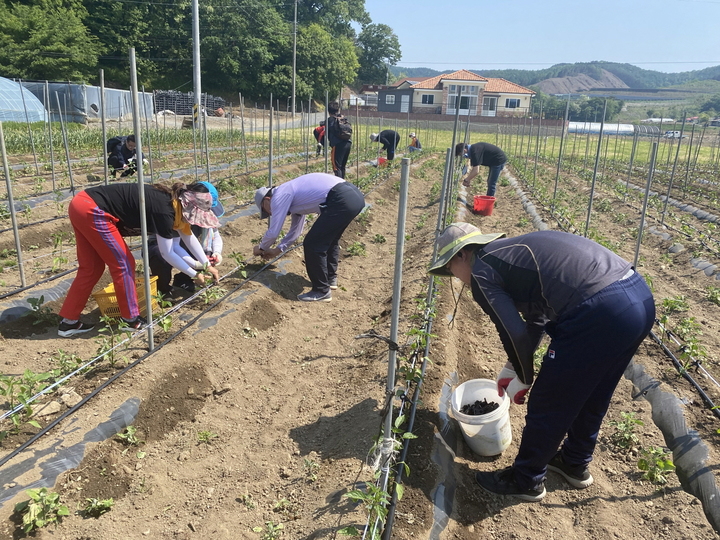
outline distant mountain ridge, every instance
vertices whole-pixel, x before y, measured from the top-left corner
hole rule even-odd
[[[639,89],[662,88],[699,80],[720,80],[720,66],[678,73],[666,73],[643,69],[630,64],[599,61],[585,63],[559,64],[540,70],[521,70],[515,69],[493,70],[469,70],[484,77],[503,78],[523,86],[537,85],[543,91],[549,93],[561,93],[582,91],[592,88],[626,88]],[[428,68],[405,68],[393,66],[389,69],[396,77],[401,73],[411,77],[429,77],[449,72],[453,70],[439,71]]]

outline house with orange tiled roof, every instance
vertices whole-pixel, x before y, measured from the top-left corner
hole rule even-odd
[[[388,88],[378,92],[378,111],[409,113],[422,113],[455,115],[457,103],[461,115],[478,116],[508,116],[525,114],[530,108],[531,99],[535,95],[533,91],[504,79],[483,77],[467,70],[461,70],[447,74],[443,74],[417,81],[407,77]]]

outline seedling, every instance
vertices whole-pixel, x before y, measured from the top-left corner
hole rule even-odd
[[[621,448],[628,449],[630,448],[639,442],[639,438],[635,433],[636,426],[640,425],[644,425],[642,421],[636,418],[634,412],[624,413],[626,412],[620,412],[621,420],[617,421],[610,421],[608,424],[616,429],[615,433],[611,437],[611,441],[617,446]]]
[[[372,242],[377,244],[381,244],[386,242],[386,238],[381,234],[377,234],[373,237]]]
[[[308,481],[313,482],[317,481],[318,476],[317,475],[320,469],[320,465],[312,459],[304,458],[303,464],[305,472],[305,476]]]
[[[347,250],[350,255],[357,256],[366,256],[366,247],[362,242],[356,241],[348,246]]]
[[[644,447],[641,451],[641,456],[638,462],[638,468],[644,472],[642,478],[648,480],[654,484],[662,485],[667,483],[666,475],[676,470],[673,462],[668,452],[661,448],[652,446],[646,449]]]
[[[160,308],[161,314],[158,320],[158,324],[166,334],[171,329],[173,322],[171,317],[165,315],[166,310],[172,306],[172,302],[165,299],[162,293],[158,292],[155,298]]]
[[[711,302],[715,304],[720,306],[720,287],[709,286],[707,292],[707,299]]]
[[[243,278],[247,278],[247,272],[245,269],[247,263],[246,262],[243,254],[238,252],[233,251],[230,255],[235,261],[236,265],[237,265],[238,269],[237,273]]]
[[[49,491],[45,488],[29,489],[25,492],[30,498],[29,500],[16,504],[14,511],[22,516],[23,530],[26,534],[32,531],[43,527],[51,523],[57,523],[65,516],[69,516],[69,511],[67,506],[60,503],[60,497],[58,493]]]
[[[662,306],[665,313],[669,314],[686,311],[689,309],[689,305],[686,300],[684,295],[679,295],[673,298],[667,298],[663,299]]]
[[[387,516],[390,499],[390,494],[386,491],[369,482],[366,482],[366,492],[359,490],[353,490],[344,495],[344,497],[355,503],[362,503],[368,513],[369,517],[368,521],[371,523],[378,521],[384,523]],[[347,528],[340,531],[342,534],[353,535],[352,530],[355,527]],[[373,530],[370,538],[374,539],[379,537],[378,531]],[[402,495],[402,490],[398,488],[398,501]],[[398,485],[395,487],[399,488],[402,486]]]
[[[252,530],[257,533],[262,533],[261,540],[275,540],[279,539],[281,535],[284,528],[283,524],[281,523],[276,524],[271,521],[267,521],[265,527],[254,527]]]
[[[211,303],[221,298],[227,294],[227,290],[223,288],[219,287],[212,286],[205,289],[199,294],[205,304]]]
[[[219,437],[217,434],[210,431],[201,431],[197,433],[198,442],[200,443],[211,444],[212,440]]]
[[[27,315],[33,319],[33,325],[55,325],[58,321],[58,316],[52,312],[50,308],[46,306],[43,306],[44,301],[44,294],[39,298],[32,298],[26,299],[31,306],[31,312]]]
[[[145,442],[137,438],[137,427],[131,425],[126,427],[124,431],[115,435],[124,442],[127,446],[137,446]]]
[[[95,498],[86,498],[86,504],[84,508],[83,507],[83,512],[87,515],[97,518],[103,514],[109,512],[114,504],[113,498],[102,500]]]
[[[256,506],[256,504],[253,499],[251,494],[246,493],[244,494],[239,496],[239,500],[244,504],[246,508],[250,509],[254,509]]]

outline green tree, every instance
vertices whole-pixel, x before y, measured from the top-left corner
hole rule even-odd
[[[720,111],[720,92],[710,97],[705,100],[700,106],[699,112],[709,112]]]
[[[74,8],[65,7],[59,2],[48,2],[36,4],[0,4],[0,69],[4,76],[29,79],[68,80],[84,82],[89,80],[94,74],[101,48],[98,40],[89,33],[82,21],[83,16],[88,14],[79,5]]]
[[[399,40],[390,27],[384,24],[369,24],[364,26],[357,39],[358,54],[360,66],[357,79],[359,83],[364,84],[374,83],[379,84],[385,84],[388,70],[387,65],[395,65],[401,59],[401,52]]]
[[[363,26],[371,23],[371,19],[365,8],[364,0],[298,0],[298,22],[302,25],[318,24],[324,28],[334,37],[355,38],[355,32],[352,26],[353,22]],[[285,2],[285,17],[289,21],[293,21],[294,2]]]
[[[322,98],[327,90],[331,100],[338,95],[343,85],[355,80],[359,66],[355,48],[351,40],[347,38],[334,38],[324,28],[317,24],[312,24],[298,32],[297,61],[297,95],[306,98],[311,97]]]

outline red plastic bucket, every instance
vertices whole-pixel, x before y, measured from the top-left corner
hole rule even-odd
[[[378,167],[382,167],[387,165],[388,161],[387,158],[378,157]]]
[[[474,197],[474,211],[480,215],[491,216],[494,205],[496,199],[492,196],[479,195]]]

